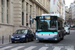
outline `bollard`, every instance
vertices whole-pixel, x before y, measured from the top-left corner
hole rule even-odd
[[[11,40],[11,35],[9,35],[9,44]]]
[[[2,45],[4,42],[4,36],[2,36]]]

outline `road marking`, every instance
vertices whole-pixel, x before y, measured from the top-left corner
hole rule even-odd
[[[65,46],[65,49],[70,50],[74,50],[74,46]]]
[[[53,46],[54,49],[52,50],[62,50],[60,49],[64,47],[61,46]]]
[[[10,50],[17,50],[26,46],[19,46]]]
[[[23,49],[26,50],[31,50],[35,48],[37,46],[30,46],[30,47]]]
[[[14,46],[9,46],[1,48],[0,49],[0,50],[4,50],[12,47]]]
[[[49,44],[45,44],[46,47],[50,45]]]
[[[53,46],[54,49],[52,50],[61,50],[63,48],[67,50],[74,50],[74,46]]]
[[[45,50],[49,48],[47,47],[43,47],[38,50]]]
[[[2,47],[1,45],[0,47]]]

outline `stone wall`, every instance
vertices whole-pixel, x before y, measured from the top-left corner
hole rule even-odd
[[[13,35],[12,34],[14,30],[13,31],[13,26],[12,25],[0,24],[0,39],[1,39],[3,35],[4,37],[5,38],[9,38],[9,35]]]

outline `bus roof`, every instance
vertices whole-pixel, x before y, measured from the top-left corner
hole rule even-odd
[[[46,15],[55,16],[60,17],[60,15],[58,14],[42,14],[42,16],[48,16]]]
[[[35,16],[37,17],[44,16],[56,16],[60,19],[64,20],[60,14],[43,14],[39,16]]]

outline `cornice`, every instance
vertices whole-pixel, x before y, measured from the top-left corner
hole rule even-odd
[[[44,6],[36,0],[29,0],[36,4],[48,13],[50,13],[48,9],[44,8],[46,7]]]

